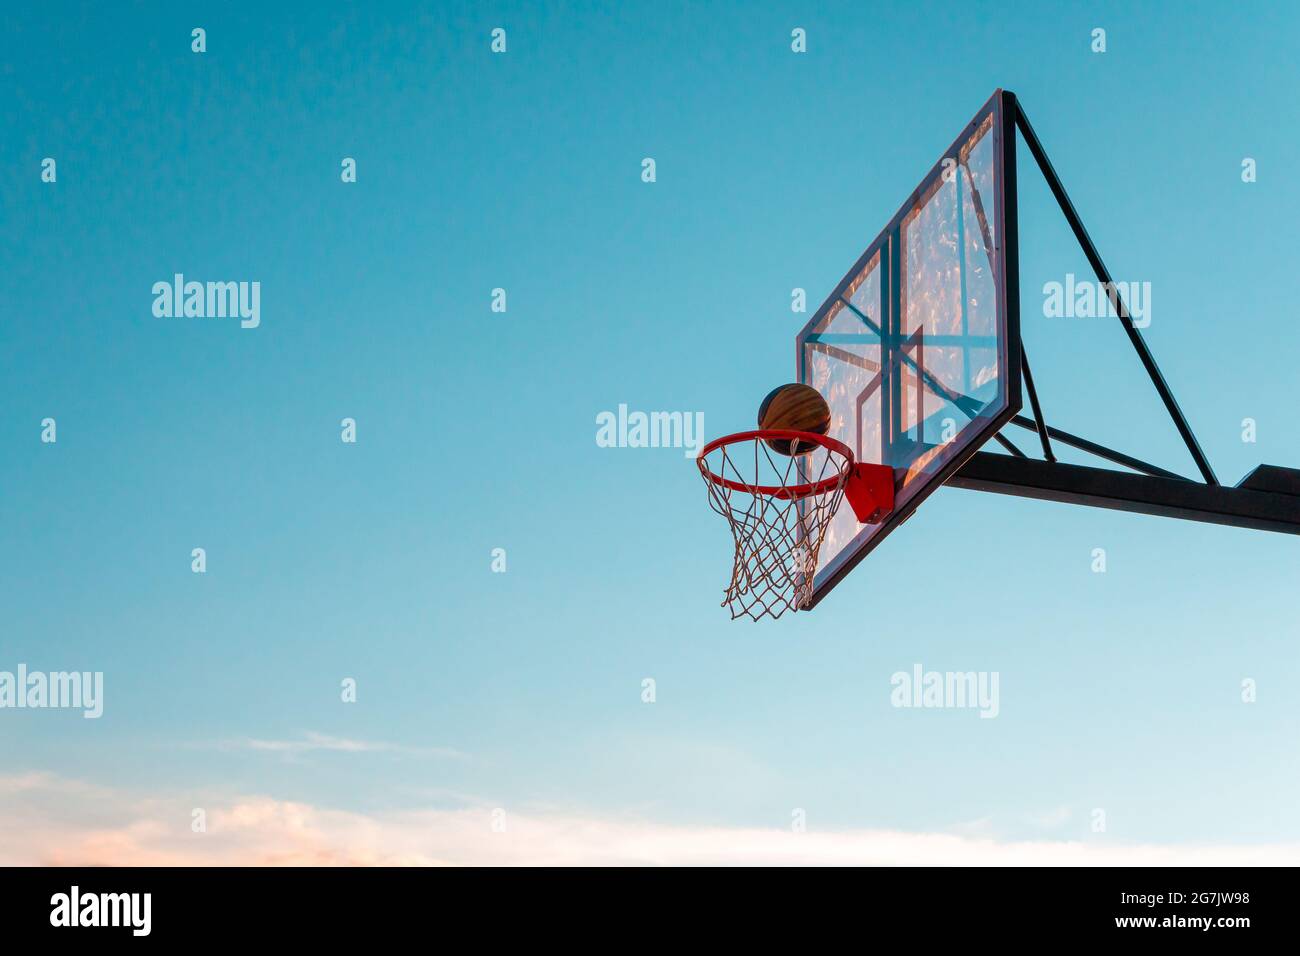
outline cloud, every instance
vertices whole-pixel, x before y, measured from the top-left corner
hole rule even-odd
[[[90,783],[60,776],[46,771],[31,771],[23,773],[5,775],[0,773],[0,800],[6,797],[29,794],[55,795],[60,794],[70,794],[86,796],[97,795],[105,792],[102,788]]]
[[[1003,842],[983,836],[862,829],[796,833],[766,828],[674,825],[636,819],[602,818],[553,811],[527,813],[505,810],[505,832],[494,832],[492,806],[362,813],[258,796],[237,796],[206,800],[190,795],[144,798],[106,788],[93,788],[49,774],[0,775],[0,865],[750,865],[1100,865],[1104,866],[1223,865],[1294,865],[1300,862],[1300,845],[1191,846],[1123,845],[1102,840]],[[198,805],[207,811],[207,833],[191,833],[191,810]]]
[[[247,738],[223,742],[218,745],[221,750],[249,750],[278,753],[288,755],[298,755],[314,752],[378,753],[385,753],[452,758],[462,758],[466,755],[454,749],[443,747],[418,747],[380,741],[369,741],[338,737],[308,731],[301,739],[285,740],[270,740]]]
[[[1072,809],[1068,806],[1062,805],[1045,812],[1028,815],[1027,820],[1033,826],[1040,829],[1052,829],[1061,827],[1072,817]]]
[[[0,776],[0,797],[43,789],[57,785],[58,779],[51,773],[39,771],[33,771],[27,773],[4,776]]]

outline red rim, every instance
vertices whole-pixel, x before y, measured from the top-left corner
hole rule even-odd
[[[837,490],[852,472],[854,465],[852,452],[844,443],[820,434],[795,430],[761,429],[724,436],[709,443],[702,449],[696,460],[704,477],[716,484],[731,490],[770,496],[782,500],[793,500]],[[708,455],[722,447],[750,440],[766,440],[770,439],[791,440],[814,443],[842,456],[844,460],[843,468],[833,476],[817,482],[787,486],[753,485],[727,479],[712,472],[706,461]]]

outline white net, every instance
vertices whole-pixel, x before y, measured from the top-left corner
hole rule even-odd
[[[837,449],[817,445],[814,451],[788,456],[775,451],[761,435],[721,444],[697,460],[708,489],[711,508],[728,519],[735,543],[735,561],[722,605],[730,609],[732,618],[780,618],[786,611],[804,608],[810,599],[821,545],[829,523],[842,502],[845,484],[852,469],[851,460]]]

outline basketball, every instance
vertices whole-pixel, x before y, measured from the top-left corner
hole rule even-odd
[[[825,435],[829,429],[831,414],[829,406],[817,390],[807,385],[794,383],[781,386],[770,392],[763,400],[758,411],[758,425],[760,429],[777,429],[802,431]],[[810,453],[818,447],[808,442],[800,443],[785,439],[771,439],[766,442],[769,447],[781,454],[789,456]]]

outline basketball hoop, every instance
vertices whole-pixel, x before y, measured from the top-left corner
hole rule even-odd
[[[893,508],[894,474],[890,466],[855,462],[851,450],[844,443],[817,433],[778,429],[763,429],[725,436],[705,445],[696,461],[708,488],[711,508],[727,518],[736,544],[732,579],[726,590],[723,605],[730,608],[732,617],[778,618],[787,610],[797,611],[808,605],[818,564],[818,553],[831,520],[846,497],[860,523],[877,523]],[[774,449],[774,443],[785,443],[796,452],[787,456]]]

